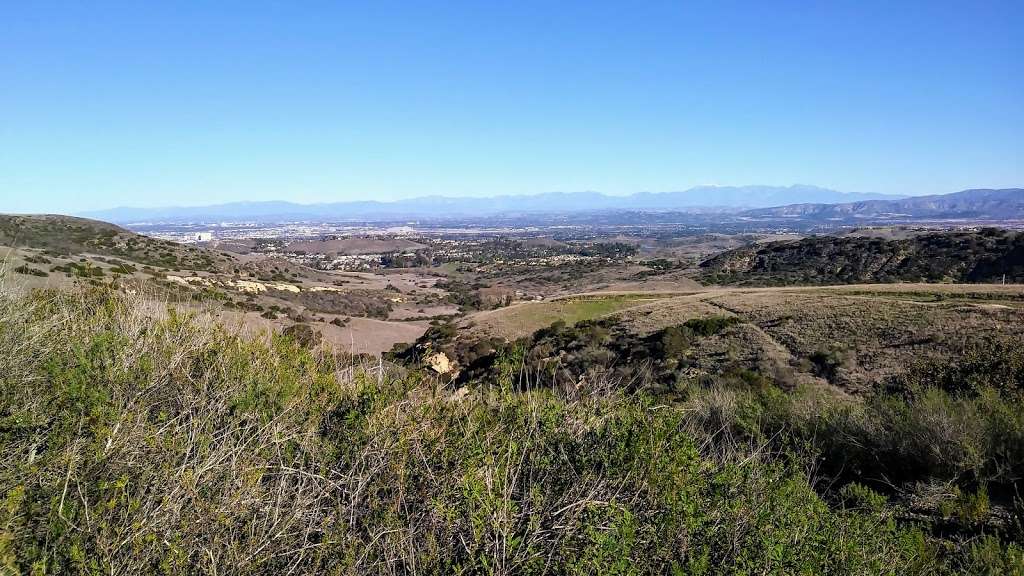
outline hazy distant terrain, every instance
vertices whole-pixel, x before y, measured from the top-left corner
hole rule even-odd
[[[743,187],[696,188],[678,193],[645,193],[621,197],[589,193],[550,194],[488,198],[457,198],[429,197],[393,202],[351,202],[306,205],[281,202],[255,202],[180,208],[120,208],[91,212],[87,216],[130,225],[134,230],[149,233],[176,228],[198,230],[241,223],[265,225],[294,222],[405,227],[475,230],[518,229],[541,227],[575,227],[582,230],[631,230],[644,234],[677,234],[683,232],[761,233],[818,231],[867,225],[920,224],[939,226],[985,223],[1015,227],[1024,226],[1024,189],[974,189],[950,194],[901,198],[870,194],[849,194],[808,186],[775,187],[749,186]]]
[[[720,211],[736,211],[741,209],[799,203],[827,203],[900,198],[883,194],[847,193],[811,186],[795,185],[786,187],[760,186],[718,187],[698,187],[679,192],[641,193],[625,196],[614,196],[591,192],[553,193],[519,196],[502,196],[487,198],[422,197],[391,202],[364,201],[311,204],[299,204],[287,202],[244,202],[198,207],[139,208],[118,208],[85,212],[83,216],[115,222],[226,220],[251,219],[257,220],[290,219],[365,219],[407,217],[428,217],[437,218],[476,216],[504,213],[564,213],[611,210],[673,210],[714,208]]]
[[[906,219],[911,218],[999,220],[1024,219],[1024,188],[1007,189],[973,189],[951,194],[923,196],[893,200],[868,200],[840,203],[794,203],[790,205],[743,212],[743,216],[759,218],[848,219]]]

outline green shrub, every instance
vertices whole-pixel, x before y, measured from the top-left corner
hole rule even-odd
[[[939,387],[951,393],[974,395],[988,389],[993,389],[1003,394],[1024,394],[1024,348],[1012,340],[980,336],[964,343],[954,350],[956,361],[952,362],[945,361],[923,360],[914,364],[896,385],[911,391],[929,387]]]
[[[831,381],[835,380],[839,370],[845,366],[847,361],[844,354],[840,350],[834,349],[829,350],[820,350],[816,351],[808,358],[812,366],[814,374],[827,380]]]
[[[1007,546],[1002,544],[999,539],[991,535],[985,535],[970,544],[965,558],[954,567],[957,573],[991,576],[1024,576],[1024,549],[1017,543],[1012,543]]]
[[[952,518],[963,524],[970,525],[980,524],[987,519],[991,511],[989,497],[985,487],[981,487],[973,492],[955,488],[954,498],[943,502],[940,506],[940,512],[947,518]]]
[[[839,495],[844,505],[849,509],[866,511],[872,513],[882,513],[886,506],[887,500],[885,496],[858,482],[853,482],[846,485],[839,491]]]
[[[731,326],[742,322],[737,316],[711,316],[704,318],[698,318],[687,320],[682,326],[692,331],[695,336],[702,337],[708,337],[719,333]]]
[[[43,277],[48,276],[48,273],[45,271],[30,267],[26,265],[21,265],[14,268],[13,271],[19,274],[36,276]]]

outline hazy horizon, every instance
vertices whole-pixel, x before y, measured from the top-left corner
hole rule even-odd
[[[875,195],[892,199],[912,197],[950,194],[970,189],[1024,189],[1024,184],[999,187],[974,186],[963,189],[910,193],[837,190],[832,188],[810,184],[789,184],[777,185],[752,184],[702,184],[669,190],[642,190],[634,192],[613,193],[596,190],[561,190],[500,194],[434,194],[410,195],[390,198],[354,197],[333,200],[329,199],[305,201],[271,197],[258,199],[243,198],[189,203],[163,202],[159,200],[134,202],[129,200],[122,204],[108,205],[94,205],[86,209],[41,211],[21,210],[0,210],[4,212],[18,214],[36,214],[47,213],[73,215],[83,215],[125,209],[152,210],[188,208],[207,208],[225,205],[283,203],[304,206],[373,202],[392,204],[431,198],[478,200],[496,198],[530,198],[551,195],[596,194],[612,198],[626,198],[647,194],[653,195],[682,193],[702,189],[776,188],[780,189],[801,187],[818,188],[844,195]],[[693,206],[714,207],[712,203]],[[759,204],[753,201],[751,205]]]
[[[365,200],[390,201],[426,196],[485,197],[586,190],[619,197],[645,191],[676,191],[702,185],[787,185],[798,182],[841,191],[905,195],[940,194],[971,188],[1008,188],[1024,184],[1024,61],[1019,57],[1024,6],[1018,2],[891,3],[867,2],[848,5],[673,3],[519,3],[512,5],[372,3],[363,5],[227,3],[214,6],[140,6],[115,2],[97,6],[7,6],[0,73],[4,79],[0,149],[0,212],[78,212],[115,207],[201,206],[241,201],[286,201],[306,204]]]
[[[340,200],[325,200],[305,202],[290,200],[286,198],[272,198],[261,200],[231,200],[219,202],[188,204],[127,204],[115,206],[97,206],[95,211],[124,208],[154,209],[167,208],[195,207],[196,208],[245,203],[267,203],[280,202],[306,206],[340,203],[357,202],[399,203],[405,201],[430,198],[483,199],[502,197],[534,197],[559,194],[596,194],[617,198],[626,198],[641,194],[668,194],[685,192],[696,189],[713,188],[737,188],[760,187],[782,188],[799,187],[811,187],[832,190],[826,187],[809,184],[770,185],[760,184],[742,184],[736,185],[714,184],[703,184],[678,189],[653,191],[643,190],[634,192],[608,193],[596,190],[560,190],[536,192],[525,192],[517,194],[475,194],[453,195],[442,194],[412,195],[394,198],[379,199],[366,197],[357,197]],[[873,192],[833,190],[843,194],[882,194]],[[920,194],[890,194],[894,197],[927,195],[928,193]],[[94,211],[90,209],[76,212],[83,213]]]

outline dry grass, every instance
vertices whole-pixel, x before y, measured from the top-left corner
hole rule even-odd
[[[581,296],[564,298],[550,301],[521,303],[495,310],[482,312],[469,316],[463,321],[464,325],[474,327],[475,332],[496,336],[511,340],[528,335],[557,321],[562,321],[568,324],[599,318],[620,311],[660,300],[663,296],[656,294],[619,294],[606,296],[592,294]]]
[[[899,375],[921,361],[952,357],[966,342],[985,336],[1024,342],[1024,286],[900,284],[849,287],[734,289],[711,289],[625,309],[613,314],[628,330],[643,335],[696,318],[726,314],[738,316],[747,326],[707,341],[689,357],[691,377],[721,372],[723,366],[740,366],[770,374],[781,370],[794,384],[825,383],[810,360],[817,354],[833,354],[842,363],[828,381],[847,390],[862,392]]]

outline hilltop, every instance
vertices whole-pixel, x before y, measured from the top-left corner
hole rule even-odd
[[[992,229],[984,229],[977,232],[946,232],[924,233],[907,238],[889,239],[867,236],[821,236],[741,247],[718,254],[701,263],[702,279],[710,283],[751,285],[835,284],[886,282],[963,282],[984,283],[1003,282],[1024,282],[1024,233]]]
[[[867,284],[852,286],[773,288],[705,288],[676,293],[590,294],[519,305],[471,314],[451,325],[432,328],[414,345],[397,353],[400,357],[429,364],[439,352],[445,356],[445,370],[435,370],[458,383],[492,379],[506,356],[520,350],[525,374],[530,381],[571,385],[581,379],[608,378],[627,388],[641,381],[671,393],[691,383],[757,373],[764,375],[785,389],[808,386],[836,393],[865,395],[908,378],[924,362],[945,363],[964,354],[964,334],[980,334],[1007,347],[1024,338],[1024,285]],[[687,344],[667,356],[662,343],[667,338],[682,338]],[[707,319],[720,319],[722,323],[702,334]]]
[[[48,256],[59,257],[89,255],[119,258],[143,265],[192,270],[211,271],[219,269],[230,264],[233,259],[222,254],[137,234],[115,225],[100,221],[61,215],[0,215],[0,246],[15,248],[29,248],[46,252]]]

